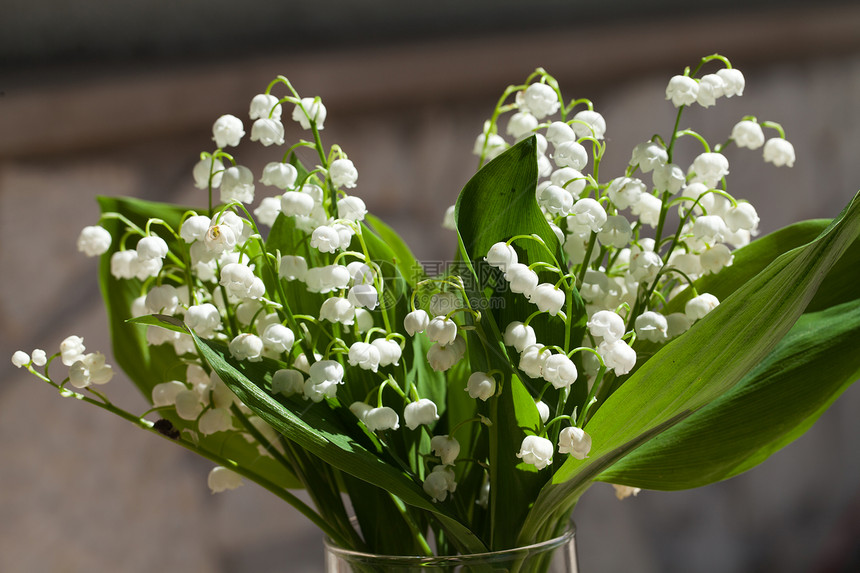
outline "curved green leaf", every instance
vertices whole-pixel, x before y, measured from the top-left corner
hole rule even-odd
[[[804,314],[768,357],[728,392],[620,460],[598,476],[598,480],[650,489],[673,490],[697,487],[734,476],[760,463],[776,451],[805,432],[832,402],[860,376],[860,355],[857,351],[857,340],[860,335],[860,299],[819,312]]]

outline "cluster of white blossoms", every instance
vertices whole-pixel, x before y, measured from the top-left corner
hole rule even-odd
[[[469,329],[481,321],[481,312],[472,308],[462,278],[452,274],[416,281],[404,315],[398,315],[393,275],[373,253],[384,241],[365,225],[366,205],[348,191],[358,184],[357,168],[340,147],[323,148],[320,138],[327,110],[319,98],[301,97],[282,76],[250,103],[250,140],[277,150],[277,156],[256,175],[224,149],[239,146],[247,134],[242,119],[224,114],[213,125],[214,152],[204,152],[191,173],[196,187],[209,193],[209,209],[185,212],[177,224],[154,218],[140,225],[117,213],[103,213],[103,219],[121,223],[113,237],[102,225],[84,228],[77,248],[90,257],[110,253],[110,272],[116,280],[131,281],[140,294],[127,313],[134,317],[155,314],[174,316],[201,338],[219,343],[235,361],[269,368],[271,394],[282,402],[312,407],[323,403],[352,413],[355,431],[383,447],[391,432],[401,432],[421,447],[413,476],[431,499],[442,503],[457,491],[457,477],[472,467],[484,473],[484,460],[460,459],[461,446],[455,435],[463,425],[509,423],[480,416],[450,426],[437,396],[422,395],[414,371],[453,372],[479,413],[511,379],[498,370],[487,372],[464,367]],[[689,129],[637,144],[624,174],[606,181],[597,180],[605,147],[606,122],[588,100],[564,101],[554,79],[540,69],[522,85],[511,88],[475,143],[481,165],[518,141],[534,135],[537,145],[536,202],[563,248],[564,262],[527,261],[525,245],[537,235],[511,237],[490,247],[484,260],[503,277],[505,287],[532,306],[532,313],[501,326],[512,372],[530,382],[539,424],[525,437],[516,456],[539,471],[552,465],[556,453],[582,460],[589,456],[593,438],[584,431],[590,406],[605,399],[611,381],[636,369],[638,343],[661,344],[683,333],[720,303],[712,294],[695,292],[692,282],[732,264],[732,249],[748,244],[760,221],[754,207],[727,192],[727,144],[763,150],[766,162],[792,166],[795,154],[778,124],[743,117],[722,145],[713,146]],[[284,455],[280,435],[244,405],[198,355],[190,335],[148,325],[147,341],[152,346],[168,345],[187,367],[152,387],[153,410],[175,412],[188,439],[232,431],[257,446],[262,455]],[[743,94],[744,76],[720,57],[712,57],[725,68],[698,78],[695,72],[672,78],[665,94],[679,109],[695,103],[708,108],[720,98]],[[70,368],[68,382],[79,389],[107,382],[113,373],[100,353],[85,354],[82,339],[69,337],[58,354]],[[577,291],[588,315],[583,340],[561,347],[539,340],[531,323],[538,315],[571,331]],[[293,105],[292,120],[314,136],[284,149],[286,128],[281,119],[284,105]],[[242,482],[234,471],[219,467],[208,479],[213,492],[236,487]],[[673,163],[675,147],[681,139],[703,148],[688,166]],[[30,368],[50,362],[42,351],[14,353],[13,364]],[[563,409],[574,385],[587,384],[587,399],[579,408]],[[299,148],[312,148],[320,163],[308,171],[294,157]],[[497,118],[508,111],[506,138],[498,133]],[[265,241],[259,225],[269,226],[278,243]],[[269,92],[282,83],[290,94],[280,99]],[[664,311],[680,295],[684,310]],[[763,129],[774,130],[778,136],[765,141]],[[250,213],[261,187],[268,191]],[[544,403],[544,391],[562,398]],[[453,210],[448,210],[446,226],[452,225]],[[430,370],[414,366],[425,359]]]
[[[526,242],[533,237],[515,237],[492,246],[485,257],[487,264],[500,270],[511,292],[522,296],[535,306],[535,315],[506,325],[505,343],[519,354],[518,369],[523,375],[561,390],[577,381],[576,354],[580,352],[590,391],[587,409],[599,394],[598,385],[612,376],[624,376],[637,366],[636,340],[660,344],[680,335],[720,303],[712,294],[695,292],[692,281],[732,264],[732,249],[746,245],[757,231],[759,216],[750,202],[736,200],[727,190],[729,163],[724,151],[732,143],[741,148],[763,149],[764,160],[778,166],[793,166],[794,150],[778,124],[744,116],[731,130],[724,144],[713,146],[693,130],[681,130],[664,139],[657,136],[635,147],[625,174],[602,182],[596,178],[605,149],[606,122],[587,99],[575,100],[566,105],[554,79],[539,69],[524,85],[508,88],[516,91],[513,103],[501,105],[475,141],[474,152],[483,164],[523,138],[536,136],[539,178],[535,198],[567,255],[567,265],[559,264],[554,282],[540,282],[537,271],[546,272],[548,265],[519,260]],[[722,98],[743,95],[744,75],[719,56],[703,59],[725,67],[700,77],[688,71],[670,79],[665,96],[681,111],[693,103],[708,108]],[[564,314],[574,287],[580,292],[588,315],[585,348],[545,348],[528,322],[542,312],[559,322],[573,320]],[[518,456],[540,470],[551,463],[554,448],[544,428],[525,438]],[[590,448],[591,438],[579,428],[584,416],[558,434],[558,451],[583,459]],[[673,162],[675,147],[683,137],[701,150],[688,166]],[[679,294],[688,299],[682,309],[666,313],[662,311]],[[510,111],[504,138],[498,131],[498,118]],[[549,418],[549,407],[538,399],[536,405],[544,423]],[[452,227],[453,206],[442,225]],[[766,141],[764,129],[771,129],[775,135]]]

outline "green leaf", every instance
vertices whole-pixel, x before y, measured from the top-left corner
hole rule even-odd
[[[418,281],[424,278],[423,268],[414,256],[408,246],[397,233],[393,229],[378,218],[370,214],[366,214],[365,220],[376,234],[387,244],[394,256],[394,263],[410,287],[414,288]]]
[[[520,542],[533,541],[549,516],[572,506],[594,478],[649,439],[681,421],[726,392],[767,356],[800,316],[826,274],[860,233],[860,199],[856,197],[838,218],[815,240],[780,257],[738,290],[685,334],[668,344],[642,366],[599,409],[586,427],[593,439],[594,446],[587,460],[568,459],[542,491],[523,529]]]
[[[227,355],[222,345],[203,340],[191,333],[202,356],[243,403],[286,438],[333,467],[387,491],[409,504],[433,513],[463,551],[478,552],[485,550],[484,545],[440,503],[433,503],[423,491],[422,487],[405,472],[368,449],[354,437],[333,409],[325,402],[315,404],[296,399],[291,400],[272,396],[264,385],[271,373],[263,363],[238,363]]]
[[[860,376],[860,354],[856,350],[860,327],[860,299],[819,312],[804,314],[768,357],[728,392],[620,460],[598,476],[598,480],[650,489],[673,490],[697,487],[731,477],[760,463],[777,450],[801,435],[847,387]]]

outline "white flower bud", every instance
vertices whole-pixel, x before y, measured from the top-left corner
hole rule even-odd
[[[719,305],[719,301],[716,297],[709,293],[704,293],[689,300],[685,306],[685,313],[688,319],[694,322],[702,318]]]
[[[605,120],[601,114],[592,110],[583,110],[574,115],[572,124],[571,125],[578,138],[585,137],[593,137],[599,140],[603,139],[606,131],[606,124]]]
[[[483,372],[473,372],[467,380],[466,390],[471,398],[485,401],[494,395],[496,390],[496,382],[494,378]]]
[[[518,100],[519,106],[521,110],[529,111],[536,119],[541,119],[558,111],[560,104],[557,93],[548,85],[541,83],[533,83],[527,87]]]
[[[757,149],[764,145],[765,141],[765,137],[762,128],[757,122],[749,120],[742,120],[735,125],[732,130],[730,136],[738,147],[742,148]]]
[[[550,415],[550,411],[548,405],[542,401],[536,401],[535,406],[542,424],[546,424],[549,419]]]
[[[338,200],[337,204],[338,214],[341,219],[345,219],[353,221],[362,221],[367,213],[368,211],[363,200],[355,196],[348,196]]]
[[[245,133],[242,121],[229,113],[218,118],[213,125],[213,138],[218,148],[223,148],[229,146],[237,146]]]
[[[193,178],[195,182],[195,188],[204,189],[209,189],[210,177],[211,172],[211,188],[216,188],[220,185],[224,168],[223,163],[217,159],[213,160],[211,156],[200,160],[193,168]]]
[[[278,119],[260,118],[253,123],[250,139],[252,141],[259,141],[263,146],[280,145],[284,144],[284,126]]]
[[[374,372],[378,370],[380,359],[380,354],[378,348],[368,343],[359,341],[352,344],[349,349],[348,358],[349,364],[353,366],[358,366],[365,370],[370,370]]]
[[[13,353],[11,360],[14,366],[20,368],[26,366],[32,361],[30,357],[25,351],[18,350]]]
[[[391,339],[377,338],[371,342],[371,345],[375,347],[379,352],[380,357],[379,362],[379,366],[398,365],[402,354],[402,350],[399,343],[395,340]]]
[[[639,488],[621,485],[612,484],[613,488],[614,488],[616,497],[618,500],[622,500],[630,496],[636,496],[642,490]]]
[[[663,265],[663,262],[659,255],[651,251],[644,251],[639,248],[634,246],[631,250],[631,254],[629,264],[629,273],[632,279],[638,283],[644,282],[649,283],[655,280],[659,272]]]
[[[293,369],[279,369],[273,375],[271,388],[273,394],[280,394],[284,396],[289,396],[302,393],[304,382],[304,377],[300,371]]]
[[[551,172],[550,179],[550,183],[557,186],[565,189],[576,197],[583,191],[587,183],[586,179],[581,172],[570,167],[562,167]]]
[[[311,129],[312,122],[316,126],[317,130],[323,130],[327,111],[320,99],[307,97],[301,99],[300,104],[296,105],[292,113],[292,119],[300,123],[301,127],[306,130]]]
[[[717,71],[716,74],[723,80],[724,84],[723,90],[725,97],[729,98],[735,95],[741,96],[743,93],[745,85],[745,79],[741,71],[735,68],[725,68]]]
[[[507,146],[505,140],[497,134],[491,134],[487,135],[482,133],[483,134],[478,135],[473,146],[473,154],[479,156],[483,153],[486,159],[491,159],[499,155]]]
[[[556,316],[566,301],[566,295],[565,291],[549,283],[541,283],[536,286],[529,300],[536,305],[540,311],[549,313],[552,316]]]
[[[666,317],[659,313],[654,311],[647,311],[636,317],[634,326],[637,337],[653,342],[660,343],[667,340],[668,323]]]
[[[600,310],[592,315],[590,319],[587,323],[587,327],[590,333],[596,337],[600,337],[604,340],[620,340],[625,333],[625,327],[624,320],[615,312],[607,310]]]
[[[612,369],[618,377],[619,376],[629,373],[636,364],[636,353],[624,340],[605,340],[598,345],[597,351],[602,357],[608,369]]]
[[[537,128],[539,123],[537,118],[527,111],[521,111],[514,114],[509,118],[506,130],[506,133],[514,138],[515,140],[519,140],[530,134]]]
[[[567,453],[576,459],[582,460],[588,457],[592,444],[592,440],[590,436],[580,428],[571,426],[563,429],[559,434],[559,442],[558,440],[559,453]]]
[[[406,425],[410,430],[414,430],[420,425],[428,425],[439,419],[436,405],[432,400],[422,398],[406,405],[404,411],[404,421]]]
[[[456,489],[455,475],[452,469],[444,465],[436,465],[433,469],[426,477],[423,484],[423,488],[426,494],[433,498],[433,502],[440,501],[444,501],[447,497],[448,493],[453,493]]]
[[[432,451],[434,455],[440,457],[442,464],[448,466],[453,465],[460,451],[460,445],[458,441],[448,435],[438,435],[432,437],[430,445]]]
[[[250,119],[254,120],[262,118],[269,118],[271,114],[272,119],[279,120],[282,113],[282,107],[278,102],[278,98],[270,94],[257,94],[252,100],[250,105],[249,114]]]
[[[507,325],[504,335],[504,341],[505,345],[514,347],[518,352],[522,352],[525,348],[536,343],[536,336],[534,330],[531,326],[527,326],[517,320]]]
[[[142,238],[137,244],[136,249],[139,261],[164,258],[168,252],[168,248],[167,244],[162,238],[155,235],[150,235]]]
[[[552,157],[557,167],[570,167],[580,172],[588,163],[588,156],[585,147],[575,141],[568,141],[561,143],[556,147]]]
[[[248,333],[241,333],[230,341],[229,345],[229,349],[232,356],[237,360],[247,360],[251,362],[257,362],[262,360],[263,342],[258,336]]]
[[[239,487],[243,484],[241,476],[233,471],[223,467],[219,466],[212,469],[209,474],[207,480],[208,486],[213,494],[229,490],[233,490]]]
[[[552,442],[545,438],[539,436],[529,435],[522,442],[520,450],[516,455],[523,460],[523,462],[534,466],[538,470],[542,469],[551,463],[554,450]]]
[[[329,167],[329,175],[335,187],[340,188],[354,188],[356,185],[358,173],[352,161],[344,158],[340,158],[333,161]]]
[[[447,319],[443,316],[437,316],[430,320],[425,330],[427,337],[432,341],[444,346],[451,344],[457,335],[457,325],[453,320]]]
[[[253,174],[250,169],[244,166],[231,166],[224,171],[220,191],[220,199],[222,203],[230,203],[235,201],[247,204],[254,202],[254,195],[255,187]]]
[[[763,156],[765,161],[773,164],[776,166],[784,166],[793,167],[795,160],[795,151],[793,145],[788,141],[783,138],[772,138],[767,140],[764,145]]]
[[[64,365],[70,366],[79,360],[84,357],[85,348],[82,337],[73,335],[66,338],[61,342],[60,347],[61,359]]]
[[[442,227],[449,230],[456,230],[456,226],[455,213],[456,206],[451,204],[446,210],[444,214],[442,223]]]
[[[382,406],[384,407],[372,408],[365,413],[363,421],[371,432],[387,430],[397,430],[399,427],[399,417],[395,411],[390,407]]]
[[[83,228],[77,240],[77,247],[78,251],[85,253],[86,256],[91,257],[103,254],[108,250],[111,244],[111,235],[107,230],[100,226],[88,226]]]
[[[355,322],[359,333],[365,333],[371,329],[374,325],[374,319],[370,312],[362,308],[355,308]]]
[[[576,380],[578,375],[577,370],[572,360],[564,354],[551,354],[547,358],[542,368],[542,375],[545,380],[553,385],[557,389],[570,387]]]
[[[210,435],[222,431],[226,431],[234,429],[232,423],[232,416],[229,410],[225,408],[210,408],[204,412],[198,421],[198,429],[202,435]]]
[[[353,304],[348,300],[342,297],[330,297],[323,302],[320,309],[320,320],[326,320],[335,323],[340,323],[346,325],[350,325],[354,324],[355,308]]]
[[[429,324],[430,320],[429,316],[425,310],[417,309],[405,315],[404,322],[404,327],[409,336],[414,336],[415,333],[424,332]]]
[[[754,207],[749,202],[742,202],[729,209],[724,218],[729,229],[733,232],[741,230],[749,231],[754,233],[757,229],[759,221],[760,220]]]
[[[671,101],[675,107],[679,107],[683,105],[689,105],[696,102],[699,88],[698,82],[689,76],[677,75],[671,78],[666,89],[666,99]]]

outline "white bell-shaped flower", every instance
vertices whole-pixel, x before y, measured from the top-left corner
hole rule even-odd
[[[240,119],[230,114],[226,114],[219,117],[215,122],[213,126],[213,138],[218,148],[223,148],[229,146],[237,146],[242,138],[245,134],[243,123]]]
[[[340,236],[337,231],[333,226],[321,225],[313,231],[310,242],[311,247],[315,248],[325,253],[334,253],[341,245]]]
[[[291,188],[295,185],[298,174],[296,169],[292,164],[281,162],[270,162],[264,167],[260,182],[266,185],[272,186],[284,190]]]
[[[355,415],[357,419],[363,422],[366,415],[373,407],[366,403],[358,401],[356,401],[349,406],[349,410]]]
[[[571,426],[560,430],[558,441],[558,452],[564,454],[569,454],[576,459],[582,460],[588,457],[592,444],[592,440],[589,434],[580,428]]]
[[[377,372],[380,360],[380,353],[377,347],[365,342],[359,341],[352,344],[349,349],[348,358],[349,364],[353,366],[358,366],[363,369]]]
[[[662,207],[662,201],[657,197],[649,193],[643,193],[638,197],[637,201],[630,206],[632,214],[639,218],[640,222],[655,228],[659,224],[659,220]]]
[[[532,133],[538,126],[539,122],[537,118],[527,111],[520,111],[510,116],[507,124],[506,133],[511,136],[517,141]]]
[[[741,230],[749,231],[754,233],[757,230],[760,219],[753,205],[747,202],[739,202],[736,206],[729,209],[724,218],[729,229],[733,232]]]
[[[667,338],[672,339],[686,332],[692,325],[693,322],[685,313],[677,312],[675,313],[671,313],[666,316],[668,328],[667,329]]]
[[[550,354],[544,363],[542,369],[542,373],[543,379],[550,383],[557,389],[570,387],[576,380],[578,375],[576,367],[571,359],[564,354]]]
[[[136,249],[139,260],[162,259],[167,255],[168,251],[167,243],[160,237],[156,235],[150,235],[142,238],[137,244]]]
[[[605,340],[598,345],[597,351],[602,357],[608,369],[612,369],[617,376],[620,376],[629,373],[635,365],[636,361],[636,353],[624,340]]]
[[[565,291],[550,283],[541,283],[536,286],[529,300],[536,305],[540,311],[549,313],[552,316],[556,316],[566,301],[566,295]]]
[[[551,184],[542,189],[538,198],[539,205],[545,209],[550,215],[567,215],[573,205],[574,199],[571,193],[567,190],[561,187]]]
[[[316,383],[310,378],[305,381],[302,391],[305,398],[310,400],[315,403],[321,402],[325,399],[328,398],[332,399],[336,397],[338,383],[333,381],[325,381],[318,383]]]
[[[455,475],[452,469],[444,465],[436,465],[433,469],[425,478],[423,485],[424,492],[431,497],[434,502],[438,501],[440,502],[445,501],[449,493],[453,493],[456,489]]]
[[[635,318],[634,326],[637,337],[651,342],[662,343],[668,339],[668,323],[665,316],[655,311],[647,311]]]
[[[390,365],[397,365],[402,355],[402,350],[399,343],[393,339],[377,338],[371,342],[371,345],[375,347],[379,352],[380,357],[379,362],[379,366],[382,367]]]
[[[263,341],[265,349],[278,354],[289,351],[292,347],[295,341],[295,336],[292,330],[283,324],[277,323],[269,324],[265,329],[261,337]]]
[[[406,425],[410,430],[414,430],[420,425],[428,425],[439,419],[437,411],[437,407],[435,403],[428,399],[422,398],[406,405],[404,409],[404,421]]]
[[[538,284],[539,280],[538,275],[526,265],[520,263],[516,263],[508,266],[504,276],[509,283],[509,287],[512,292],[524,294],[527,298],[530,297],[535,288]]]
[[[152,402],[154,407],[175,406],[176,397],[179,393],[188,389],[186,385],[179,381],[170,381],[168,382],[160,383],[154,386],[151,393]]]
[[[374,319],[371,313],[362,308],[355,308],[355,323],[359,333],[365,333],[371,329],[374,325]]]
[[[211,188],[216,188],[220,185],[224,166],[220,160],[208,156],[200,160],[193,168],[192,173],[195,185],[199,189],[208,189],[210,185],[210,176],[211,178]]]
[[[175,313],[180,305],[179,290],[172,285],[167,284],[163,284],[150,289],[146,296],[145,303],[150,313],[158,313],[171,315]]]
[[[535,406],[542,424],[546,424],[550,417],[550,413],[549,406],[544,402],[539,400],[535,402]]]
[[[509,267],[518,262],[518,257],[514,247],[503,242],[497,242],[491,246],[486,255],[485,260],[490,266],[494,267],[506,272]]]
[[[205,436],[224,431],[228,431],[233,429],[232,419],[232,415],[228,409],[224,408],[210,408],[203,413],[198,420],[198,429],[201,434]]]
[[[609,310],[600,310],[592,315],[587,323],[587,327],[590,333],[596,337],[600,337],[604,340],[619,340],[625,335],[625,326],[624,321],[621,316],[614,312]]]
[[[496,382],[494,378],[483,372],[473,372],[467,380],[466,390],[471,398],[485,401],[494,395],[496,390]]]
[[[358,284],[350,288],[347,297],[350,302],[356,307],[363,307],[372,310],[378,306],[378,293],[373,285],[369,284]]]
[[[106,384],[113,376],[113,371],[110,365],[105,363],[105,356],[99,352],[96,352],[85,355],[71,365],[69,369],[69,383],[76,388],[85,388],[92,384]]]
[[[304,281],[308,271],[308,266],[306,261],[303,257],[296,255],[285,255],[281,257],[279,265],[279,277],[290,281],[295,280]]]
[[[579,171],[570,167],[562,167],[551,172],[550,179],[550,183],[557,186],[565,189],[576,198],[583,191],[587,183],[585,176]]]
[[[575,141],[567,141],[556,146],[553,156],[553,160],[558,167],[569,167],[574,169],[580,171],[588,164],[588,156],[585,147]]]
[[[229,348],[232,356],[238,360],[247,360],[251,362],[257,362],[262,360],[263,343],[262,339],[255,335],[250,333],[241,333],[230,341]]]
[[[629,274],[632,279],[638,283],[650,283],[654,281],[663,265],[663,262],[659,255],[651,251],[643,250],[636,246],[631,249],[629,264]]]
[[[409,336],[414,336],[415,333],[424,332],[429,324],[430,318],[426,311],[421,309],[417,309],[410,312],[404,317],[404,328]]]
[[[178,416],[182,419],[190,421],[197,419],[203,410],[203,404],[199,394],[194,390],[185,389],[178,392],[174,399],[174,405]]]
[[[432,437],[430,445],[432,453],[440,458],[443,465],[453,465],[460,451],[460,445],[458,441],[448,435],[438,435]]]
[[[330,297],[325,300],[321,306],[319,319],[341,324],[346,325],[350,325],[354,324],[355,310],[355,306],[348,299],[341,297]]]
[[[686,177],[683,171],[678,165],[667,163],[655,168],[652,174],[652,178],[655,189],[661,192],[667,191],[673,195],[678,193],[686,184]]]
[[[438,343],[444,346],[451,344],[457,335],[457,325],[454,321],[443,316],[437,316],[430,320],[424,332],[430,340]]]
[[[284,134],[285,132],[283,124],[277,119],[271,118],[259,118],[252,125],[252,129],[250,139],[252,141],[259,141],[263,146],[280,145],[284,145]]]
[[[668,154],[664,146],[655,141],[648,141],[636,145],[633,149],[631,159],[629,163],[630,166],[638,166],[643,173],[648,173],[658,166],[668,162]]]
[[[228,293],[240,299],[260,299],[265,293],[265,287],[261,279],[254,274],[252,269],[246,265],[239,263],[228,263],[222,267],[221,273],[220,284],[225,287]]]
[[[180,228],[180,236],[185,242],[190,244],[197,240],[202,240],[205,236],[211,224],[211,219],[203,215],[194,215],[184,220]]]
[[[262,118],[267,118],[271,117],[276,120],[280,119],[282,112],[282,108],[277,97],[270,94],[257,94],[252,100],[250,105],[249,114],[250,119],[254,120]]]
[[[213,494],[229,490],[233,490],[239,487],[243,484],[241,476],[235,472],[225,467],[218,466],[212,469],[209,474],[207,480],[207,484]]]
[[[575,203],[570,211],[571,215],[568,221],[569,228],[571,232],[579,233],[588,232],[600,232],[607,220],[607,213],[601,204],[597,201],[591,198],[582,198]]]
[[[302,393],[305,380],[301,372],[295,369],[279,369],[273,374],[272,379],[271,388],[273,394],[279,394],[287,397],[293,395]]]
[[[726,244],[718,243],[700,253],[699,259],[702,268],[705,272],[712,273],[717,273],[724,268],[731,265],[733,261],[733,256]]]
[[[723,218],[717,215],[707,215],[698,217],[693,224],[691,231],[696,239],[708,244],[712,244],[723,240],[728,230],[727,226]]]
[[[514,347],[518,352],[522,352],[525,348],[536,343],[536,336],[533,328],[518,321],[514,321],[507,325],[504,335],[504,341],[505,345]]]
[[[429,307],[430,313],[434,316],[444,316],[460,308],[461,306],[458,296],[452,292],[440,292],[431,296]]]
[[[399,427],[399,417],[395,411],[390,407],[382,406],[384,407],[372,408],[366,412],[363,420],[368,429],[373,432],[387,430],[397,430]]]
[[[529,377],[537,379],[542,377],[543,366],[551,353],[545,350],[543,345],[539,344],[534,344],[525,348],[520,355],[519,368]]]
[[[281,211],[286,216],[306,216],[310,215],[314,207],[314,201],[311,195],[298,191],[288,191],[281,196]]]
[[[619,209],[625,209],[638,202],[641,195],[647,192],[647,188],[641,180],[635,178],[625,177],[620,177],[612,180],[607,189],[607,194],[614,205]]]
[[[300,124],[303,129],[310,130],[312,124],[316,126],[317,130],[323,130],[327,112],[326,108],[320,100],[316,98],[305,97],[300,100],[300,104],[296,105],[292,113],[292,119]]]
[[[547,439],[539,436],[529,435],[522,442],[520,450],[516,455],[526,463],[534,466],[539,470],[551,464],[554,451],[553,444]]]
[[[358,174],[357,170],[351,160],[344,158],[340,158],[333,161],[329,166],[329,175],[335,187],[340,188],[354,188],[356,185]]]
[[[666,89],[666,99],[671,101],[676,108],[683,105],[689,105],[696,102],[699,88],[698,82],[694,79],[688,76],[680,75],[674,75],[670,80]]]
[[[703,182],[710,188],[714,188],[720,181],[724,177],[729,174],[729,164],[727,158],[719,153],[708,152],[698,155],[694,160],[691,169],[696,176],[696,180]]]
[[[628,219],[621,215],[607,216],[606,221],[598,233],[597,237],[601,245],[615,247],[617,250],[627,246],[632,238],[632,227]]]
[[[717,71],[716,74],[723,80],[724,84],[723,92],[725,97],[729,98],[736,95],[740,96],[743,95],[745,84],[745,79],[741,71],[735,68],[725,68]]]
[[[459,334],[454,341],[448,345],[434,344],[428,349],[427,356],[428,361],[431,367],[435,371],[446,371],[463,358],[466,348],[465,340]]]
[[[556,113],[560,106],[558,95],[550,86],[542,83],[533,83],[527,87],[518,100],[520,109],[529,111],[533,116],[540,120],[549,115]]]
[[[715,105],[717,99],[724,95],[724,91],[725,83],[719,75],[715,74],[706,74],[699,80],[698,91],[696,97],[696,102],[701,106],[705,108]]]
[[[343,366],[339,362],[332,360],[319,360],[311,365],[309,369],[310,380],[315,384],[320,384],[324,382],[332,382],[336,384],[342,383],[344,374]]]
[[[741,148],[758,149],[765,143],[765,137],[762,128],[757,122],[749,120],[742,120],[735,125],[732,130],[730,136],[737,146]]]
[[[97,225],[84,227],[80,233],[77,242],[77,250],[84,253],[89,257],[97,256],[106,253],[111,244],[111,235],[107,230]]]
[[[61,343],[60,346],[61,359],[64,365],[69,366],[84,357],[85,347],[83,343],[83,338],[75,335],[67,336]]]
[[[702,318],[719,305],[719,300],[713,295],[709,293],[703,293],[689,300],[685,306],[685,315],[693,322]]]
[[[573,128],[567,123],[559,121],[556,121],[551,123],[547,129],[545,136],[548,142],[553,144],[554,148],[562,143],[577,140],[577,135]]]
[[[764,145],[763,154],[764,160],[778,166],[784,166],[793,167],[796,158],[794,147],[790,142],[783,138],[771,138],[766,141]]]
[[[582,110],[574,115],[571,125],[578,138],[585,137],[593,137],[599,140],[603,140],[606,130],[606,123],[604,117],[598,112],[591,110]]]
[[[348,196],[340,199],[337,203],[338,215],[341,219],[345,219],[353,221],[362,221],[367,213],[368,211],[363,200],[355,196]]]
[[[227,225],[214,223],[208,228],[203,240],[206,249],[214,253],[220,253],[233,250],[237,245],[238,239],[232,228]]]

